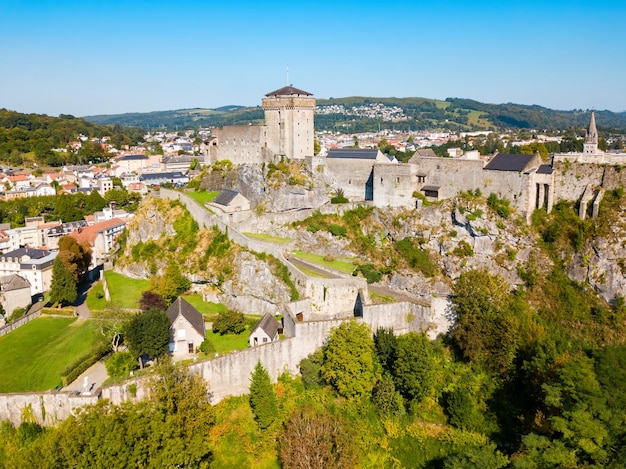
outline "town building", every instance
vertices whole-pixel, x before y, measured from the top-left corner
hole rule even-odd
[[[276,341],[279,337],[279,331],[281,328],[280,323],[269,313],[265,313],[263,317],[255,324],[250,333],[249,338],[249,343],[251,347],[269,343]]]
[[[31,296],[47,292],[50,288],[52,277],[52,264],[58,252],[24,247],[0,255],[0,277],[16,274],[27,280],[30,284]]]
[[[197,349],[205,339],[206,335],[206,329],[203,316],[194,307],[181,297],[178,297],[170,306],[166,312],[170,325],[170,335],[169,350],[173,360],[176,361],[184,359],[194,355]]]
[[[85,244],[91,248],[92,253],[91,269],[102,265],[108,260],[110,255],[116,248],[116,243],[118,235],[125,229],[126,221],[118,218],[112,218],[112,219],[100,222],[83,228],[79,228],[69,235],[73,237],[81,244]]]
[[[31,286],[29,282],[23,277],[16,274],[11,275],[0,278],[0,302],[4,310],[6,317],[10,318],[13,312],[19,308],[24,308],[28,306],[32,303]]]

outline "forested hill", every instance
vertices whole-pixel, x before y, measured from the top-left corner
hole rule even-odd
[[[467,99],[449,98],[444,101],[424,98],[345,97],[316,100],[319,108],[315,118],[316,130],[346,130],[353,133],[383,129],[410,130],[428,129],[465,130],[509,130],[532,129],[552,131],[586,127],[589,121],[589,110],[553,110],[538,105],[504,104],[489,104]],[[203,109],[199,108],[157,112],[86,116],[84,120],[103,125],[118,124],[126,126],[136,126],[148,129],[161,129],[177,130],[215,126],[253,124],[263,122],[263,111],[261,107],[227,106],[215,109]],[[626,112],[617,113],[605,110],[596,111],[598,129],[602,131],[626,133]],[[384,105],[382,110],[378,104]]]
[[[111,144],[117,148],[121,148],[125,145],[132,145],[143,140],[143,130],[139,128],[123,127],[119,125],[103,126],[69,115],[61,114],[58,118],[39,114],[25,114],[0,108],[0,162],[16,165],[30,164],[34,163],[55,166],[67,163],[73,164],[82,160],[89,160],[98,161],[104,157],[104,151],[102,147],[91,142],[84,142],[82,148],[76,152],[70,152],[67,145],[73,141],[77,141],[81,135],[90,138],[100,138],[108,136]],[[67,152],[52,151],[52,149],[65,149]]]
[[[85,120],[102,125],[110,125],[119,124],[125,126],[136,126],[151,130],[177,130],[229,125],[242,125],[250,123],[258,123],[262,122],[264,115],[261,107],[226,106],[215,109],[203,109],[199,108],[168,111],[160,111],[145,113],[131,113],[112,115],[85,116]]]

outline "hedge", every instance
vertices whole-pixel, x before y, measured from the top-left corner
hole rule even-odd
[[[82,356],[64,370],[61,374],[62,383],[64,387],[76,380],[79,376],[104,356],[111,351],[110,344],[103,342],[97,345],[92,351]]]

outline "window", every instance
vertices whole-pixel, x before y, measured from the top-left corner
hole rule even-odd
[[[177,338],[180,339],[185,339],[186,337],[186,333],[185,329],[178,329],[177,332]]]
[[[192,354],[193,352],[194,354],[194,343],[191,341],[189,341],[188,344],[188,353]]]

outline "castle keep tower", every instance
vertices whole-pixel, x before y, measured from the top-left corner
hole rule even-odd
[[[598,154],[598,133],[596,127],[595,118],[595,114],[592,110],[592,112],[589,125],[586,131],[586,135],[584,145],[583,153],[588,154]]]
[[[267,94],[262,103],[265,115],[265,130],[266,134],[264,140],[269,150],[276,155],[283,155],[288,158],[302,160],[307,156],[313,156],[315,99],[312,94],[289,85],[280,89]]]

